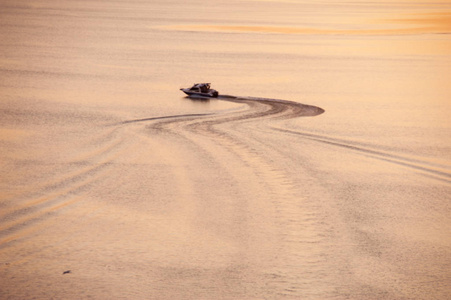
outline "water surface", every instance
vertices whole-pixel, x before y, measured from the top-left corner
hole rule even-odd
[[[41,0],[27,3],[5,0],[0,7],[0,298],[9,299],[108,299],[448,299],[450,294],[450,274],[451,110],[449,78],[451,74],[451,5],[446,1],[265,1],[73,1]],[[223,95],[217,99],[189,99],[178,90],[195,82],[209,82]]]

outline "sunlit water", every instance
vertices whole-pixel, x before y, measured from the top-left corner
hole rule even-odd
[[[451,106],[451,38],[451,5],[445,1],[401,1],[397,2],[283,1],[40,1],[2,1],[0,8],[0,299],[9,299],[365,299],[448,299],[451,293],[450,278]],[[178,89],[196,82],[208,82],[223,95],[216,99],[189,99]]]

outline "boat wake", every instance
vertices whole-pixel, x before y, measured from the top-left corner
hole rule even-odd
[[[403,222],[403,228],[421,228],[414,219],[402,219],[408,209],[410,215],[419,214],[431,206],[435,212],[447,210],[439,201],[430,204],[433,199],[440,199],[448,190],[451,174],[445,167],[373,144],[350,140],[340,136],[328,136],[302,127],[315,119],[293,119],[319,116],[325,112],[323,108],[287,100],[227,95],[221,95],[216,99],[235,103],[231,109],[194,113],[183,113],[127,119],[114,115],[82,115],[72,128],[42,124],[42,131],[49,136],[34,143],[47,151],[33,159],[18,159],[11,163],[11,170],[20,168],[21,175],[37,173],[41,176],[22,176],[24,183],[3,198],[0,216],[0,273],[5,279],[12,272],[31,264],[43,274],[60,274],[65,271],[90,270],[96,276],[102,276],[105,265],[101,256],[114,245],[115,268],[126,268],[133,248],[133,261],[146,263],[149,267],[136,271],[144,278],[156,278],[148,294],[158,299],[158,291],[174,291],[174,283],[164,278],[176,278],[183,287],[194,279],[208,287],[224,281],[238,283],[221,286],[220,293],[230,295],[234,298],[247,298],[251,294],[260,298],[312,298],[320,289],[326,298],[335,298],[337,288],[345,290],[362,290],[361,278],[350,272],[334,272],[346,269],[358,256],[372,258],[358,262],[366,268],[374,267],[373,261],[398,251],[396,257],[401,257],[406,245],[412,252],[416,245],[405,243],[398,249],[380,229]],[[71,261],[66,265],[34,264],[42,257],[51,257],[54,262]],[[407,260],[397,263],[395,275],[411,262]],[[410,186],[412,178],[425,188],[413,190]],[[180,298],[185,289],[175,289],[174,298]],[[200,288],[196,298],[208,298]],[[54,148],[49,150],[46,143],[51,137]],[[53,118],[65,123],[67,118]],[[91,254],[95,259],[85,260]],[[247,283],[240,286],[244,277]]]
[[[243,110],[228,112],[222,112],[202,114],[189,114],[148,118],[123,121],[122,124],[150,121],[159,121],[148,127],[155,129],[168,129],[173,126],[180,128],[188,129],[192,132],[210,132],[215,137],[221,136],[224,137],[225,133],[218,134],[220,129],[213,127],[228,124],[239,124],[255,121],[262,122],[292,119],[302,117],[311,117],[318,116],[326,111],[322,108],[293,101],[258,97],[224,95],[220,95],[217,99],[230,102],[246,104],[248,108]],[[373,145],[363,145],[359,143],[338,138],[333,138],[316,133],[306,132],[300,129],[288,129],[283,126],[277,126],[273,124],[267,124],[267,129],[280,133],[296,136],[303,139],[317,142],[353,151],[357,153],[383,161],[414,169],[427,176],[446,182],[451,182],[451,175],[447,169],[443,166],[434,164],[417,158],[413,158],[403,155],[389,152],[379,149]],[[240,130],[237,126],[233,126],[235,130]],[[262,126],[254,129],[262,130]]]
[[[327,137],[323,135],[300,131],[301,130],[289,130],[289,129],[273,127],[274,130],[287,134],[295,135],[302,138],[337,147],[353,151],[357,153],[383,161],[414,169],[423,173],[427,176],[449,183],[451,183],[451,174],[445,167],[438,164],[434,164],[420,159],[387,152],[382,150],[371,148],[371,145],[362,145],[362,143],[357,144],[343,139]]]

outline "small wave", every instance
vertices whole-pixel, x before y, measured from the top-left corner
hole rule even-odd
[[[273,127],[273,129],[284,133],[297,135],[310,140],[343,148],[361,153],[372,157],[381,160],[421,171],[439,180],[447,182],[451,182],[451,174],[438,168],[429,165],[428,163],[418,159],[413,159],[399,155],[386,152],[361,146],[355,145],[349,142],[335,138],[331,138],[315,134]]]
[[[123,124],[136,123],[141,122],[158,120],[165,119],[173,119],[191,117],[197,117],[202,116],[211,115],[211,113],[206,113],[202,114],[188,114],[176,115],[166,116],[154,117],[138,119],[128,120],[121,122],[118,124]]]

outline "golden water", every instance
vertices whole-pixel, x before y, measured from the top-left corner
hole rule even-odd
[[[347,1],[177,1],[4,1],[0,5],[0,299],[448,299],[451,292],[450,282],[451,102],[451,38],[451,6],[448,1]],[[195,82],[210,82],[222,95],[217,99],[189,99],[178,90]]]

